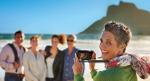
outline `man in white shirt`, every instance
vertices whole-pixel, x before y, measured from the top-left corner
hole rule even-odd
[[[24,36],[23,32],[19,30],[20,31],[16,31],[14,37],[14,42],[6,45],[2,48],[2,50],[0,54],[0,65],[5,71],[5,76],[4,80],[7,81],[22,81],[23,77],[22,70],[22,65],[23,55],[25,52],[25,50],[23,46],[22,45],[22,41],[23,43]]]

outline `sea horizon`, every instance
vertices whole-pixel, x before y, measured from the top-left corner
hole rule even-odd
[[[72,34],[74,35],[78,38],[76,39],[89,40],[99,40],[99,36],[100,38],[101,34],[81,34],[77,33],[79,34]],[[25,33],[25,38],[26,40],[30,39],[31,36],[36,35],[40,36],[41,38],[42,39],[47,40],[45,39],[50,39],[52,36],[53,34],[54,36],[55,34],[41,33]],[[0,40],[9,40],[13,39],[14,35],[14,33],[0,33]],[[133,35],[132,38],[133,39],[149,38],[150,36],[150,35]],[[66,35],[66,36],[71,34],[60,33],[65,35]],[[57,35],[61,35],[60,34],[56,34]]]

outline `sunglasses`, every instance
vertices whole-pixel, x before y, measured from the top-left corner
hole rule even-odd
[[[69,40],[68,38],[67,42],[74,42],[74,40]]]

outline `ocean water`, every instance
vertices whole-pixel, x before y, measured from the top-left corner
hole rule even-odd
[[[138,37],[134,37],[130,42],[127,48],[127,52],[129,53],[143,55],[148,55],[149,57],[150,53],[150,36],[136,36]],[[98,40],[77,40],[76,45],[76,47],[80,49],[93,50],[96,52],[97,57],[100,57],[101,55],[101,51],[99,49],[99,45],[100,41]],[[85,63],[85,69],[84,73],[85,71],[84,75],[85,81],[92,81],[90,74],[89,68],[88,67],[88,63]],[[50,40],[40,40],[39,44],[39,48],[41,49],[45,49],[43,48],[47,45],[51,45]],[[2,47],[8,43],[14,41],[12,40],[0,40],[0,52],[2,48]],[[104,70],[105,68],[103,63],[96,63],[96,69],[100,70]],[[0,81],[3,81],[4,73],[4,72],[0,67]],[[29,42],[30,41],[26,40],[23,43],[23,44],[25,47],[29,47]],[[65,44],[63,45],[59,45],[59,48],[63,50],[64,49],[68,46]],[[150,81],[150,78],[149,78],[145,80],[138,79],[140,80],[138,81]]]

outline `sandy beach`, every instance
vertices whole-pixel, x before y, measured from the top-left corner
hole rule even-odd
[[[93,81],[89,73],[88,73],[84,75],[85,81]],[[139,77],[138,76],[138,81],[150,81],[150,76],[146,79],[142,79]],[[1,76],[0,81],[4,81],[3,76],[2,78]],[[25,80],[24,79],[24,81],[25,81]]]
[[[150,55],[149,53],[150,45],[150,41],[149,43],[150,37],[143,37],[143,39],[137,40],[132,40],[129,44],[128,48],[127,49],[128,53],[141,54]],[[76,43],[76,47],[80,49],[94,50],[96,53],[98,58],[99,57],[101,56],[101,53],[99,49],[99,40],[78,40]],[[91,76],[89,70],[88,63],[86,63],[85,66],[85,71],[84,75],[85,81],[94,81],[91,78]],[[46,45],[50,44],[50,41],[48,40],[43,40],[39,42],[40,44],[39,48],[43,49],[45,46]],[[0,52],[2,48],[5,44],[6,44],[12,41],[13,40],[0,40]],[[100,70],[104,70],[105,68],[104,69],[104,64],[102,63],[97,63],[96,65],[96,69]],[[4,72],[0,67],[0,81],[3,81],[4,76]],[[27,40],[25,40],[23,44],[26,47],[30,46],[29,45],[29,41]],[[143,80],[138,77],[138,81],[150,81],[150,75],[149,78],[144,80]],[[60,48],[61,49],[67,48],[66,47],[66,45],[61,46],[63,45],[59,46]],[[143,48],[138,48],[141,47]]]

